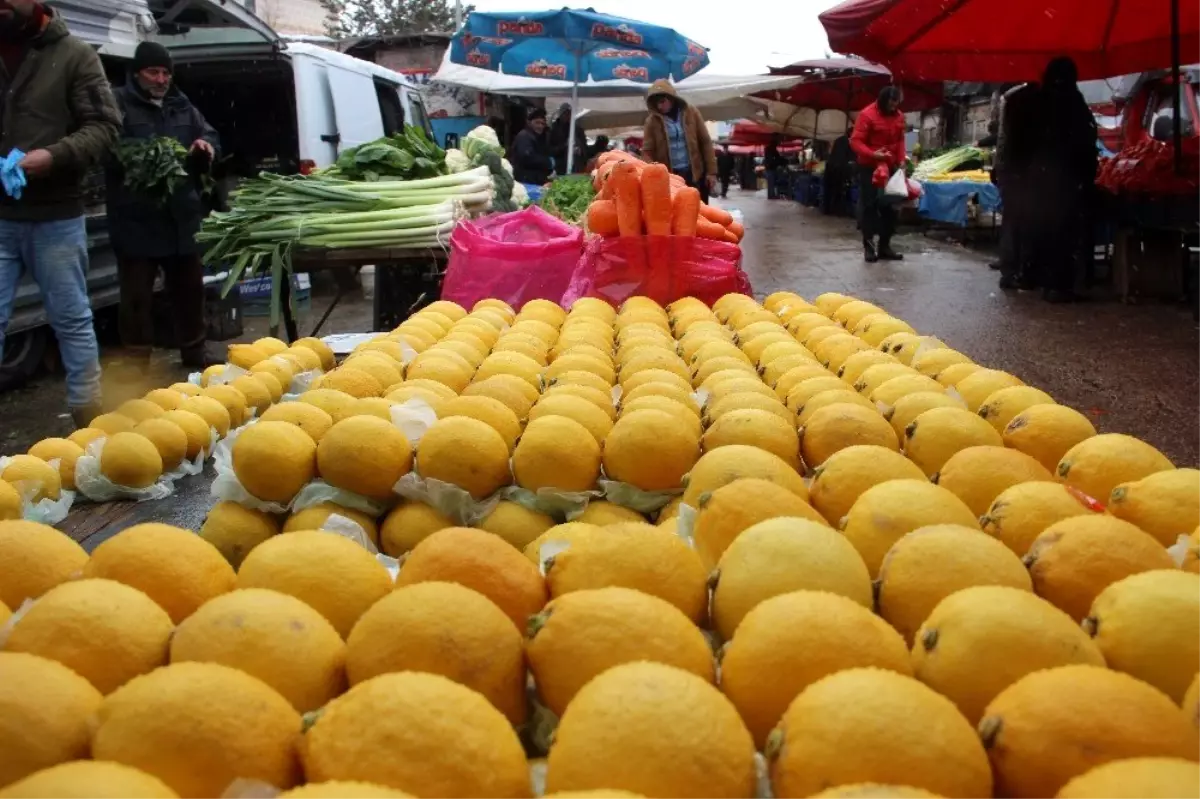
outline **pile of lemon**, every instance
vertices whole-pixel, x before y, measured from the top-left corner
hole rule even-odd
[[[218,796],[228,790],[294,797],[346,796],[949,797],[1200,796],[1200,563],[1200,476],[1130,436],[1097,433],[1088,419],[1010,374],[986,368],[869,302],[829,293],[810,301],[782,291],[763,301],[732,294],[715,303],[579,300],[569,311],[541,300],[515,310],[494,299],[468,310],[440,300],[336,364],[320,342],[263,342],[231,348],[230,361],[248,374],[151,392],[146,399],[96,427],[110,439],[173,413],[197,414],[196,453],[233,428],[232,469],[254,499],[288,506],[314,478],[388,509],[382,516],[329,502],[279,515],[220,501],[197,533],[154,523],[128,528],[90,553],[48,526],[0,520],[0,796]],[[394,485],[408,473],[456,485],[489,510],[475,527],[462,527],[430,505],[396,496]],[[591,502],[568,522],[512,495],[508,488],[591,493]],[[438,419],[413,443],[393,419],[419,399]],[[45,441],[30,455],[65,480],[72,472]],[[398,574],[343,531],[348,523],[401,565]],[[295,401],[278,402],[298,373],[324,371]],[[633,493],[662,507],[647,515],[618,503]],[[605,492],[611,481],[639,491]]]

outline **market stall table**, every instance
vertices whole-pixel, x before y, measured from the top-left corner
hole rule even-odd
[[[294,251],[292,258],[294,272],[340,269],[358,269],[371,264],[376,267],[372,328],[377,331],[393,329],[417,308],[438,298],[449,250],[423,248],[305,249]],[[288,342],[301,338],[289,301],[290,285],[288,280],[281,283],[280,304],[281,315]],[[332,312],[343,298],[345,291],[339,281],[337,292],[307,336],[317,336]]]
[[[999,190],[994,184],[972,181],[927,181],[921,185],[924,192],[919,201],[918,212],[924,218],[965,228],[968,220],[968,204],[972,197],[976,197],[981,211],[995,212],[1001,208],[1001,199]]]

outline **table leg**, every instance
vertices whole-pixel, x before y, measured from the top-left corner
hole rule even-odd
[[[291,292],[291,274],[285,272],[280,287],[280,308],[288,343],[293,343],[300,337],[295,319],[292,311]]]
[[[333,299],[321,317],[312,329],[310,336],[315,338],[323,326],[344,295],[341,283],[339,282]]]

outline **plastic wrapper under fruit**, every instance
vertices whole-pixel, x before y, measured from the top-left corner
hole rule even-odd
[[[411,445],[415,446],[438,419],[436,412],[424,399],[414,398],[393,406],[390,411],[391,419],[394,425],[400,430]]]
[[[123,499],[141,502],[162,499],[174,493],[174,481],[171,475],[163,474],[151,485],[141,488],[121,486],[102,474],[100,466],[101,455],[107,438],[103,437],[90,443],[86,449],[85,454],[79,457],[76,463],[75,481],[78,492],[93,502],[104,502]]]
[[[320,530],[340,535],[358,544],[375,556],[376,560],[387,569],[393,581],[397,578],[400,567],[400,560],[379,552],[375,544],[365,530],[356,522],[349,518],[334,513],[329,515],[321,525]]]
[[[360,512],[373,517],[383,516],[388,507],[388,503],[366,497],[360,494],[333,486],[322,480],[316,479],[304,486],[295,496],[290,504],[290,512],[296,513],[324,503],[329,503]]]
[[[250,493],[241,483],[234,470],[232,462],[232,448],[242,432],[254,421],[233,430],[215,446],[212,456],[216,474],[210,490],[211,495],[219,500],[235,502],[249,508],[269,513],[282,514],[288,512],[290,505],[261,500]]]
[[[496,493],[498,498],[514,502],[534,512],[549,516],[558,522],[571,521],[582,515],[589,501],[594,498],[599,498],[602,494],[596,490],[571,492],[545,487],[533,491],[517,486],[508,486]]]
[[[689,546],[694,546],[694,531],[698,510],[695,508],[685,503],[681,503],[678,509],[677,519],[675,528],[677,535],[688,543]]]
[[[12,484],[22,498],[22,519],[49,525],[54,525],[64,520],[68,514],[77,496],[76,492],[62,489],[57,500],[46,498],[34,501],[33,497],[38,493],[38,486],[26,485],[24,481],[17,481]],[[0,455],[0,473],[4,470],[10,458]],[[56,472],[59,468],[59,459],[51,459],[48,463]]]
[[[298,374],[293,377],[286,389],[281,401],[298,399],[304,392],[308,391],[314,381],[325,373],[320,369],[313,369]]]
[[[414,471],[402,476],[397,482],[393,490],[402,497],[429,505],[456,522],[457,526],[475,527],[492,512],[500,500],[499,492],[483,500],[476,500],[465,490],[453,484],[431,478],[423,478]]]
[[[646,296],[663,306],[690,295],[710,306],[724,295],[732,293],[750,295],[752,291],[748,276],[741,269],[741,249],[737,244],[694,237],[656,236],[596,237],[589,240],[561,304],[566,308],[583,296],[599,298],[616,307],[632,296]]]
[[[1193,545],[1190,535],[1184,534],[1180,534],[1177,538],[1176,542],[1166,549],[1168,553],[1180,568],[1182,567],[1187,557],[1188,551]]]
[[[661,509],[682,492],[682,488],[668,491],[645,491],[632,484],[601,478],[598,482],[603,497],[614,504],[628,508],[644,515],[653,513]]]
[[[567,224],[534,206],[519,211],[459,222],[451,236],[451,252],[440,297],[468,307],[485,298],[501,299],[516,309],[533,299],[546,299],[560,305],[574,274],[583,249],[583,233],[580,228]]]
[[[27,614],[34,605],[36,600],[25,598],[19,606],[15,608],[7,620],[2,624],[0,624],[0,652],[4,649],[6,643],[9,636],[16,625],[23,616]]]

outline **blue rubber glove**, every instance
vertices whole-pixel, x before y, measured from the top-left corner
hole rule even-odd
[[[6,194],[16,200],[21,198],[23,188],[26,184],[26,178],[23,170],[19,165],[25,153],[18,149],[13,149],[0,164],[0,181]]]

